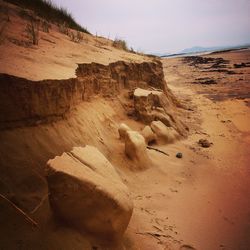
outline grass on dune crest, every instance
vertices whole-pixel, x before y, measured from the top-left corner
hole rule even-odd
[[[65,23],[69,28],[77,30],[86,33],[91,34],[88,30],[77,23],[72,15],[66,8],[56,6],[51,0],[3,0],[5,1],[16,5],[25,8],[33,10],[37,15],[49,21],[56,23],[61,24]]]

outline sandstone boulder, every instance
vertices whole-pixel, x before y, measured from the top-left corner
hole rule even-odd
[[[179,135],[174,128],[170,127],[168,127],[163,123],[160,121],[153,121],[150,126],[153,131],[157,136],[157,142],[161,144],[168,143],[173,143],[175,140],[179,138]]]
[[[141,169],[147,168],[150,167],[151,163],[151,161],[147,153],[146,143],[144,138],[139,132],[133,131],[127,131],[125,139],[125,152],[128,157],[135,162],[136,166]]]
[[[95,147],[89,146],[73,148],[72,152],[64,153],[47,162],[47,179],[50,196],[50,204],[54,211],[55,215],[62,219],[80,231],[86,232],[106,241],[119,241],[127,227],[132,214],[133,206],[128,189],[123,183],[112,165]]]
[[[156,135],[152,130],[150,126],[145,126],[145,127],[141,132],[141,133],[145,140],[146,144],[151,143],[156,141],[157,137]]]
[[[138,88],[136,88],[134,92],[134,105],[135,111],[139,119],[145,122],[145,123],[149,123],[151,122],[153,118],[152,115],[152,111],[156,109],[161,107],[160,102],[160,96],[164,93],[161,91],[157,91],[149,90]]]
[[[176,107],[173,103],[174,99],[170,90],[166,92],[161,90],[151,90],[139,88],[135,88],[133,96],[134,96],[134,102],[135,116],[140,120],[149,125],[153,121],[160,121],[169,127],[173,127],[179,134],[185,136],[188,129],[178,118]]]
[[[126,135],[127,130],[128,131],[131,131],[131,128],[125,124],[123,123],[121,123],[118,129],[119,135],[121,140],[124,140]]]

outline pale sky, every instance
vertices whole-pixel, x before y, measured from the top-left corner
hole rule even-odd
[[[100,35],[114,39],[116,37],[126,40],[130,46],[145,53],[151,53],[158,52],[165,53],[169,52],[173,53],[189,47],[198,46],[206,47],[217,46],[226,46],[250,43],[250,0],[51,0],[55,3],[68,9],[75,18],[78,23],[86,27],[91,33]]]

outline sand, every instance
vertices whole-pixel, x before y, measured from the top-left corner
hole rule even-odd
[[[152,160],[152,167],[138,171],[124,153],[124,144],[119,138],[118,130],[119,124],[123,122],[133,129],[139,131],[144,128],[144,124],[127,116],[123,106],[124,94],[106,99],[97,96],[86,102],[80,104],[62,120],[48,124],[5,130],[0,132],[0,165],[1,169],[0,184],[1,191],[12,194],[13,198],[19,200],[19,206],[38,223],[39,229],[32,228],[22,216],[1,200],[1,212],[6,215],[1,220],[0,232],[1,236],[0,245],[3,249],[35,249],[77,249],[93,249],[97,242],[88,243],[85,236],[70,228],[55,221],[49,206],[47,184],[44,177],[44,168],[48,160],[74,147],[89,144],[97,147],[114,166],[131,192],[134,203],[134,212],[123,240],[119,246],[98,249],[158,250],[167,249],[231,250],[250,249],[250,193],[249,148],[250,144],[249,67],[235,68],[234,64],[250,61],[250,50],[242,50],[203,56],[207,58],[223,58],[223,68],[210,68],[215,62],[193,65],[181,58],[163,59],[165,76],[169,87],[177,97],[184,108],[178,109],[183,121],[189,128],[188,137],[169,145],[153,146],[169,154],[167,155],[150,149],[146,150]],[[114,61],[121,60],[140,62],[153,59],[113,48],[110,40],[84,35],[85,42],[73,43],[64,34],[60,34],[55,28],[48,34],[41,34],[41,40],[38,46],[27,47],[19,46],[7,40],[0,47],[0,66],[1,72],[36,80],[47,79],[62,79],[73,77],[77,63],[96,62],[107,64]],[[8,24],[7,35],[19,40],[26,39],[23,30],[25,21],[19,17],[13,9],[11,20]],[[213,144],[208,148],[203,148],[197,143],[200,139],[206,139]],[[217,84],[202,84],[198,83],[213,79]],[[178,152],[182,152],[183,158],[175,158]],[[234,70],[235,74],[227,73]],[[224,68],[223,72],[217,71]]]
[[[150,169],[143,173],[139,173],[129,181],[129,185],[135,194],[135,205],[136,209],[129,227],[128,234],[136,243],[130,243],[128,248],[135,249],[192,249],[187,246],[197,249],[247,249],[250,245],[249,237],[250,233],[249,223],[250,219],[250,198],[249,163],[250,158],[249,149],[250,116],[249,108],[246,104],[249,99],[237,99],[227,98],[223,101],[215,101],[208,99],[206,95],[200,93],[200,89],[205,87],[194,84],[187,81],[193,77],[192,70],[198,69],[191,69],[179,59],[164,59],[166,79],[170,88],[185,104],[190,111],[186,113],[186,120],[192,132],[186,140],[170,145],[158,147],[170,155],[169,157],[154,151],[149,152],[157,167]],[[218,56],[234,61],[236,54],[239,62],[249,56],[248,51],[222,53]],[[213,143],[210,148],[201,148],[197,143],[202,137]],[[225,77],[228,85],[221,85],[225,92],[233,89],[235,83],[229,77]],[[175,156],[177,152],[182,152],[183,158],[178,160]],[[250,70],[246,67],[243,75],[247,78]],[[206,91],[211,91],[210,86],[206,86]],[[210,78],[218,76],[210,74]]]
[[[148,57],[130,53],[112,46],[113,41],[102,37],[98,37],[82,33],[83,41],[78,43],[72,42],[68,36],[60,32],[58,27],[52,24],[52,27],[48,33],[40,31],[39,34],[39,42],[38,46],[25,46],[30,41],[25,30],[28,21],[21,17],[20,16],[20,8],[10,4],[6,4],[1,0],[0,4],[9,6],[10,22],[6,22],[4,32],[0,37],[4,39],[0,47],[0,66],[1,72],[11,74],[32,80],[55,79],[67,79],[75,76],[75,70],[77,67],[77,63],[86,63],[95,62],[107,65],[108,64],[119,60],[140,62],[150,60]]]

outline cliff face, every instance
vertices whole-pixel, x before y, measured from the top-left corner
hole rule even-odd
[[[61,117],[82,99],[83,88],[77,79],[59,80],[52,80],[38,81],[36,82],[4,74],[0,74],[0,127],[1,129],[26,125],[33,125],[42,122],[51,121]]]
[[[87,64],[79,64],[76,70],[76,74],[79,81],[83,83],[85,87],[85,91],[84,95],[86,98],[94,94],[100,93],[104,96],[111,96],[117,94],[119,94],[121,89],[127,89],[131,90],[137,87],[146,88],[151,87],[160,89],[165,91],[166,85],[164,80],[164,76],[161,62],[157,62],[155,63],[151,62],[137,63],[129,63],[122,61],[117,61],[119,62],[112,63],[107,66],[95,63]]]
[[[162,66],[160,62],[129,63],[121,61],[107,65],[107,66],[95,63],[87,64],[79,64],[76,70],[76,78],[64,80],[53,80],[33,81],[4,74],[0,74],[0,129],[3,129],[27,125],[31,125],[53,121],[61,118],[65,115],[76,105],[82,101],[90,99],[94,95],[99,94],[105,97],[118,95],[122,89],[126,89],[131,90],[137,87],[152,87],[166,91],[166,85],[163,73]]]

